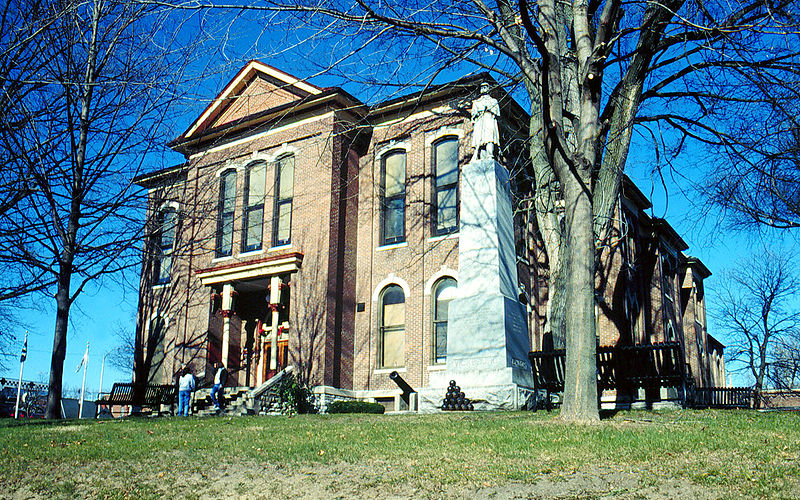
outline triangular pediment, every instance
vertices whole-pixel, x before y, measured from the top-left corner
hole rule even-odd
[[[284,72],[258,61],[250,61],[228,84],[179,139],[188,139],[201,134],[207,130],[244,119],[251,115],[294,102],[309,96],[321,93],[321,89]]]

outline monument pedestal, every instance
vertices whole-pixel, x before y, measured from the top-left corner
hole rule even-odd
[[[459,279],[457,296],[449,303],[446,371],[432,372],[428,389],[420,391],[420,409],[424,411],[440,407],[449,381],[453,379],[478,410],[514,409],[525,407],[533,393],[533,382],[528,353],[530,349],[526,308],[519,302],[512,212],[508,171],[494,159],[471,161],[462,170],[460,182],[461,200],[459,247]]]

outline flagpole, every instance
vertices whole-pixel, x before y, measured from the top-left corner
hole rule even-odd
[[[82,413],[84,402],[85,386],[86,374],[88,363],[89,342],[87,340],[87,347],[86,352],[83,359],[83,366],[84,370],[83,375],[82,386],[80,396],[79,413],[78,418],[81,419],[82,417]]]
[[[21,390],[21,385],[23,373],[24,362],[26,358],[27,352],[27,344],[28,332],[26,329],[24,343],[20,360],[20,373],[18,383],[18,388],[17,392],[15,409],[14,418],[18,419],[18,414]]]
[[[105,353],[102,359],[101,366],[100,379],[98,392],[97,397],[96,399],[99,401],[101,397],[102,392],[102,388],[104,369],[104,365],[106,357],[109,353]]]

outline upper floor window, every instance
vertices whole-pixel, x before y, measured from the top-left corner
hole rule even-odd
[[[236,195],[236,169],[228,169],[220,175],[218,209],[218,220],[216,244],[216,257],[230,256],[232,252],[234,222]]]
[[[433,309],[432,313],[433,321],[433,363],[442,363],[446,362],[447,342],[448,316],[448,308],[450,301],[454,298],[457,287],[456,281],[453,278],[447,277],[439,280],[434,284],[433,299]]]
[[[156,257],[155,268],[155,284],[162,284],[170,282],[170,274],[176,233],[177,217],[177,211],[171,207],[165,207],[159,212],[157,221],[158,227],[156,238]]]
[[[458,139],[454,137],[448,137],[433,144],[434,187],[433,234],[438,235],[451,233],[458,230],[458,181],[459,177],[458,160]]]
[[[405,242],[405,213],[406,153],[400,149],[387,153],[382,159],[380,191],[381,201],[381,213],[380,222],[381,226],[380,237],[382,245]]]
[[[278,159],[276,163],[275,192],[275,205],[273,219],[273,232],[272,245],[276,246],[289,244],[291,240],[291,227],[294,179],[294,155],[287,155]]]
[[[405,299],[403,289],[397,285],[389,285],[382,292],[380,296],[379,319],[379,366],[388,368],[404,366],[405,344]]]
[[[245,175],[244,198],[244,223],[242,229],[242,251],[252,251],[262,249],[264,211],[266,180],[266,165],[262,162],[250,164],[247,168]]]

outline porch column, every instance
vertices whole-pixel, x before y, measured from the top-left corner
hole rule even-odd
[[[279,316],[278,307],[280,303],[281,287],[281,280],[279,276],[272,276],[270,282],[270,301],[269,305],[271,312],[272,318],[270,336],[270,343],[271,343],[269,367],[272,372],[277,371],[277,348],[279,321]]]
[[[222,294],[222,308],[221,312],[223,319],[223,330],[221,352],[221,360],[224,366],[228,367],[229,363],[230,324],[230,316],[232,312],[232,306],[233,286],[230,284],[224,284]]]

